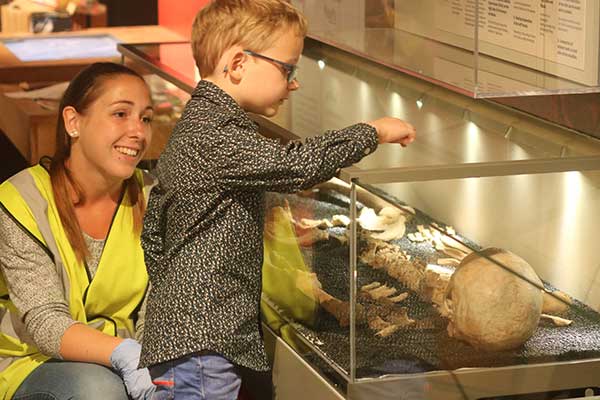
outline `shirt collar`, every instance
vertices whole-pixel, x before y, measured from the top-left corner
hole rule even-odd
[[[231,96],[218,86],[210,81],[204,80],[200,80],[200,81],[192,93],[192,98],[198,98],[213,104],[218,107],[225,108],[226,112],[236,119],[246,122],[251,125],[256,124]]]

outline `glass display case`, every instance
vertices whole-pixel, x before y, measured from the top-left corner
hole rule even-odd
[[[598,159],[576,157],[565,163],[556,160],[517,162],[507,170],[502,162],[482,162],[483,169],[432,167],[419,172],[396,167],[348,172],[350,183],[334,180],[303,193],[291,195],[270,195],[265,235],[265,250],[263,307],[269,323],[293,348],[348,399],[567,399],[600,394],[597,377],[600,372],[600,260],[594,245],[599,230],[595,222],[600,198]],[[491,249],[507,250],[527,262],[529,270],[520,270]],[[390,146],[375,153],[379,161],[410,153]],[[511,343],[513,330],[529,324],[524,336]],[[453,279],[470,267],[470,278]],[[536,310],[527,309],[528,301],[539,301]],[[488,132],[474,133],[485,143]]]
[[[311,37],[410,74],[473,97],[498,97],[524,95],[598,92],[600,85],[599,76],[600,4],[598,0],[541,1],[469,0],[426,0],[417,2],[406,0],[291,0],[293,4],[305,13],[309,21],[309,33]]]
[[[354,166],[340,170],[339,178],[298,194],[270,194],[266,205],[265,252],[262,307],[267,341],[276,340],[274,375],[276,398],[363,399],[513,399],[524,400],[600,396],[600,314],[600,259],[594,245],[600,231],[597,221],[600,211],[600,141],[487,101],[472,99],[312,40],[307,40],[299,70],[300,87],[273,119],[256,117],[263,130],[281,138],[306,137],[386,115],[401,117],[417,126],[417,140],[407,148],[386,144]],[[505,313],[476,312],[474,317],[487,317],[485,326],[506,322],[497,329],[501,333],[528,323],[530,330],[516,347],[496,349],[494,344],[474,342],[456,323],[459,292],[453,292],[455,271],[474,259],[487,267],[475,270],[470,287],[502,295],[507,310],[522,300],[520,295],[493,283],[502,281],[505,271],[513,284],[534,295],[534,309],[508,318]],[[121,52],[189,92],[197,79],[188,44],[119,45]],[[531,267],[518,271],[489,248],[509,251]],[[541,317],[544,296],[553,308],[543,310],[550,317]],[[319,384],[326,389],[316,395]]]

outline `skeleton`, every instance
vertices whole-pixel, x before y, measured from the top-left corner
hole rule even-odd
[[[432,297],[433,287],[439,286],[439,283],[432,283],[434,279],[426,279],[427,273],[427,268],[425,264],[417,260],[415,260],[398,246],[378,240],[368,239],[365,250],[360,255],[360,260],[374,269],[382,269],[390,276],[402,283],[422,297],[425,301],[431,301]],[[436,286],[429,286],[430,284]]]
[[[408,318],[406,307],[400,307],[396,304],[408,297],[407,293],[396,294],[396,289],[385,285],[381,285],[378,281],[361,287],[360,294],[363,304],[356,303],[356,324],[367,324],[369,328],[375,331],[377,336],[386,337],[403,327],[413,324],[414,320]],[[308,220],[303,220],[299,223],[294,220],[288,202],[282,207],[273,207],[267,215],[265,226],[265,237],[280,243],[297,244],[301,246],[314,243],[313,238],[321,232],[328,234],[326,230],[318,229],[319,223],[313,223]],[[321,307],[334,316],[342,326],[347,326],[349,322],[349,303],[336,298],[323,290],[316,274],[297,271],[296,288],[310,298],[316,299]],[[283,223],[287,223],[294,227],[295,236],[285,237],[276,234],[276,225]]]
[[[443,259],[446,263],[441,265],[450,265],[457,266],[460,261],[464,257],[471,252],[471,249],[460,242],[453,237],[456,233],[452,227],[448,226],[444,228],[433,222],[432,227],[427,227],[423,225],[417,225],[417,231],[407,234],[407,238],[413,242],[428,242],[437,250],[445,254],[448,258]]]
[[[376,335],[382,337],[386,337],[392,334],[401,328],[412,325],[416,322],[408,317],[407,311],[406,307],[400,307],[395,304],[405,299],[409,294],[403,293],[397,296],[389,297],[396,293],[396,289],[383,285],[378,282],[374,282],[369,285],[363,286],[360,291],[360,298],[363,299],[363,303],[357,303],[355,310],[355,320],[357,324],[362,324],[367,323],[370,329],[376,331]],[[350,319],[350,306],[348,302],[336,298],[324,291],[319,287],[315,287],[317,297],[320,305],[328,312],[337,319],[341,327],[345,327],[349,325]]]
[[[401,238],[404,234],[406,229],[406,217],[401,209],[390,206],[383,207],[377,215],[373,209],[365,207],[361,210],[358,221],[361,227],[367,231],[380,231],[378,232],[368,232],[371,238],[385,241],[389,241]]]
[[[511,349],[522,345],[536,330],[542,310],[542,283],[531,266],[517,255],[503,249],[489,248],[481,252],[484,258],[475,252],[464,258],[452,276],[446,291],[445,307],[448,311],[449,324],[447,329],[449,335],[465,341],[477,348],[490,351]],[[488,257],[505,266],[501,267],[488,259]]]
[[[409,295],[406,291],[395,296],[397,289],[383,285],[376,281],[366,285],[362,286],[360,292],[361,296],[366,297],[373,300],[382,302],[383,304],[392,305],[400,302],[406,299]]]
[[[464,327],[463,322],[470,319],[461,314],[460,295],[456,290],[457,285],[448,283],[453,279],[458,283],[463,271],[454,279],[454,267],[467,271],[462,267],[478,258],[477,253],[469,255],[471,250],[453,237],[455,233],[451,227],[442,228],[434,223],[432,227],[418,226],[418,232],[408,233],[408,239],[414,241],[426,241],[446,256],[437,259],[437,265],[425,265],[422,261],[415,260],[398,246],[385,241],[390,239],[384,235],[382,240],[377,240],[373,234],[363,234],[368,244],[360,256],[363,262],[375,269],[382,269],[390,276],[403,283],[424,300],[434,304],[442,316],[449,318],[448,331],[450,335],[466,341],[479,348],[494,350],[516,347],[529,338],[535,329],[540,318],[548,319],[558,326],[567,326],[571,321],[541,312],[563,313],[569,308],[570,298],[562,292],[555,292],[553,297],[538,289],[543,284],[532,269],[526,271],[538,285],[538,288],[527,283],[521,288],[532,300],[523,300],[523,296],[505,295],[501,311],[512,310],[513,302],[533,303],[529,309],[517,311],[515,316],[508,317],[500,312],[488,318],[486,324],[492,327],[491,331],[484,334],[482,339],[473,327]],[[380,336],[390,335],[398,329],[416,323],[407,316],[405,308],[396,306],[407,294],[396,295],[396,289],[375,282],[361,288],[359,294],[363,304],[356,304],[356,323],[365,323]],[[315,292],[321,306],[335,317],[342,327],[349,324],[349,304],[326,293],[318,284]],[[387,229],[382,227],[402,213],[396,209],[387,209],[384,204],[378,214],[369,223],[365,216],[361,222],[362,213],[358,221],[362,227],[377,230]],[[305,229],[327,229],[333,225],[348,226],[349,218],[333,218],[334,224],[327,220],[314,221],[302,219],[299,225],[294,220],[290,220]],[[472,306],[471,315],[486,316],[485,307],[478,309],[477,302],[483,303],[481,298],[464,303]],[[499,253],[508,254],[519,260],[528,266],[525,262],[513,254],[496,248]],[[476,283],[461,286],[467,288],[477,287],[476,277],[471,279]],[[520,330],[511,328],[511,324],[522,325]],[[512,319],[523,321],[515,324]],[[510,323],[502,327],[502,321]],[[404,227],[402,219],[402,235]]]
[[[275,221],[274,219],[275,211],[279,211],[280,215],[289,221],[295,229],[295,237],[282,238],[278,236],[277,241],[286,241],[292,244],[296,243],[302,247],[311,247],[317,242],[329,240],[329,232],[325,229],[321,229],[321,226],[332,226],[328,220],[312,220],[303,218],[301,221],[296,221],[293,216],[287,199],[283,207],[274,207],[267,216],[265,224],[265,236],[273,238],[274,236],[273,229]]]
[[[571,298],[565,293],[558,290],[550,293],[546,292],[543,293],[543,305],[542,312],[548,314],[562,314],[569,310],[570,306],[573,302]]]
[[[523,309],[516,311],[517,317],[504,315],[501,311],[489,319],[499,325],[503,322],[510,326],[514,323],[513,319],[530,322],[523,329],[522,335],[503,327],[505,338],[500,331],[497,336],[491,336],[491,341],[497,341],[497,345],[471,339],[470,331],[473,327],[463,327],[466,316],[459,318],[453,312],[453,302],[447,298],[452,297],[453,287],[448,285],[455,273],[454,268],[437,265],[426,265],[417,261],[412,261],[410,256],[398,246],[380,241],[368,240],[366,249],[361,255],[361,260],[373,268],[382,269],[390,276],[394,277],[414,291],[424,300],[433,303],[442,316],[450,319],[448,330],[450,335],[464,340],[478,347],[494,350],[504,346],[514,347],[523,343],[534,331],[540,317],[551,321],[557,326],[568,326],[572,321],[546,314],[564,312],[572,300],[563,292],[554,292],[555,297],[539,290],[541,282],[530,266],[526,271],[537,284],[537,288],[515,276],[514,279],[517,284],[525,287],[524,291],[533,298],[536,306],[539,297],[540,310],[535,309],[531,310]],[[474,272],[469,284],[465,284],[461,290],[480,289],[485,292],[495,292],[481,286],[478,281],[482,270]],[[516,303],[523,302],[523,298],[516,298],[512,295],[503,294],[501,310],[509,309]],[[481,295],[470,299],[468,304],[475,306],[483,303]],[[468,257],[462,256],[460,265],[470,262],[477,257],[477,252]],[[512,265],[525,262],[513,254],[507,262]],[[470,319],[476,314],[486,315],[485,306],[484,309],[470,310]],[[514,341],[506,338],[511,335],[515,335]],[[500,283],[492,280],[491,287]],[[490,321],[490,327],[495,325]],[[445,261],[449,265],[454,263]],[[503,253],[509,252],[499,250]]]

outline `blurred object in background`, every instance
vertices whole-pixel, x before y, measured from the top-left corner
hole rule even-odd
[[[34,13],[55,12],[55,7],[53,6],[39,3],[27,0],[15,0],[0,7],[0,14],[2,22],[2,33],[25,33],[32,32],[31,15]]]
[[[1,182],[25,168],[29,166],[29,164],[26,159],[22,156],[2,130],[0,128],[0,157],[3,161],[2,167],[0,170],[0,182]]]
[[[37,33],[44,33],[68,31],[72,29],[72,20],[69,14],[62,12],[35,12],[30,14],[30,32]]]
[[[39,5],[51,7],[54,9],[58,6],[58,0],[30,0],[31,3],[39,4]]]
[[[107,6],[94,0],[87,0],[79,2],[72,16],[73,24],[73,30],[77,30],[95,27],[103,27],[107,26]]]
[[[8,4],[2,5],[0,24],[2,33],[44,33],[77,30],[94,27],[107,27],[107,6],[95,0],[15,0],[11,2],[0,0]]]
[[[7,4],[12,0],[0,0],[0,7],[5,5]],[[2,22],[1,13],[0,16],[0,32],[2,32]]]
[[[107,12],[108,26],[125,26],[148,25],[156,25],[158,22],[158,4],[157,0],[100,0],[100,3],[105,4],[107,8]],[[177,1],[172,1],[169,6],[176,9],[180,6]],[[180,3],[186,3],[190,0],[185,0]]]
[[[371,1],[365,9],[365,26],[368,28],[394,28],[395,15],[394,0],[378,0],[376,1]]]

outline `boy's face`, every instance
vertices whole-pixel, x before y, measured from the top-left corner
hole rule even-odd
[[[289,96],[290,92],[299,88],[299,84],[295,79],[288,83],[288,72],[278,61],[293,65],[297,64],[303,49],[303,38],[295,34],[294,30],[288,28],[276,41],[274,45],[256,55],[248,54],[246,59],[247,71],[245,78],[245,97],[239,104],[247,111],[269,117],[276,115],[279,107]],[[277,61],[267,60],[265,56]]]

